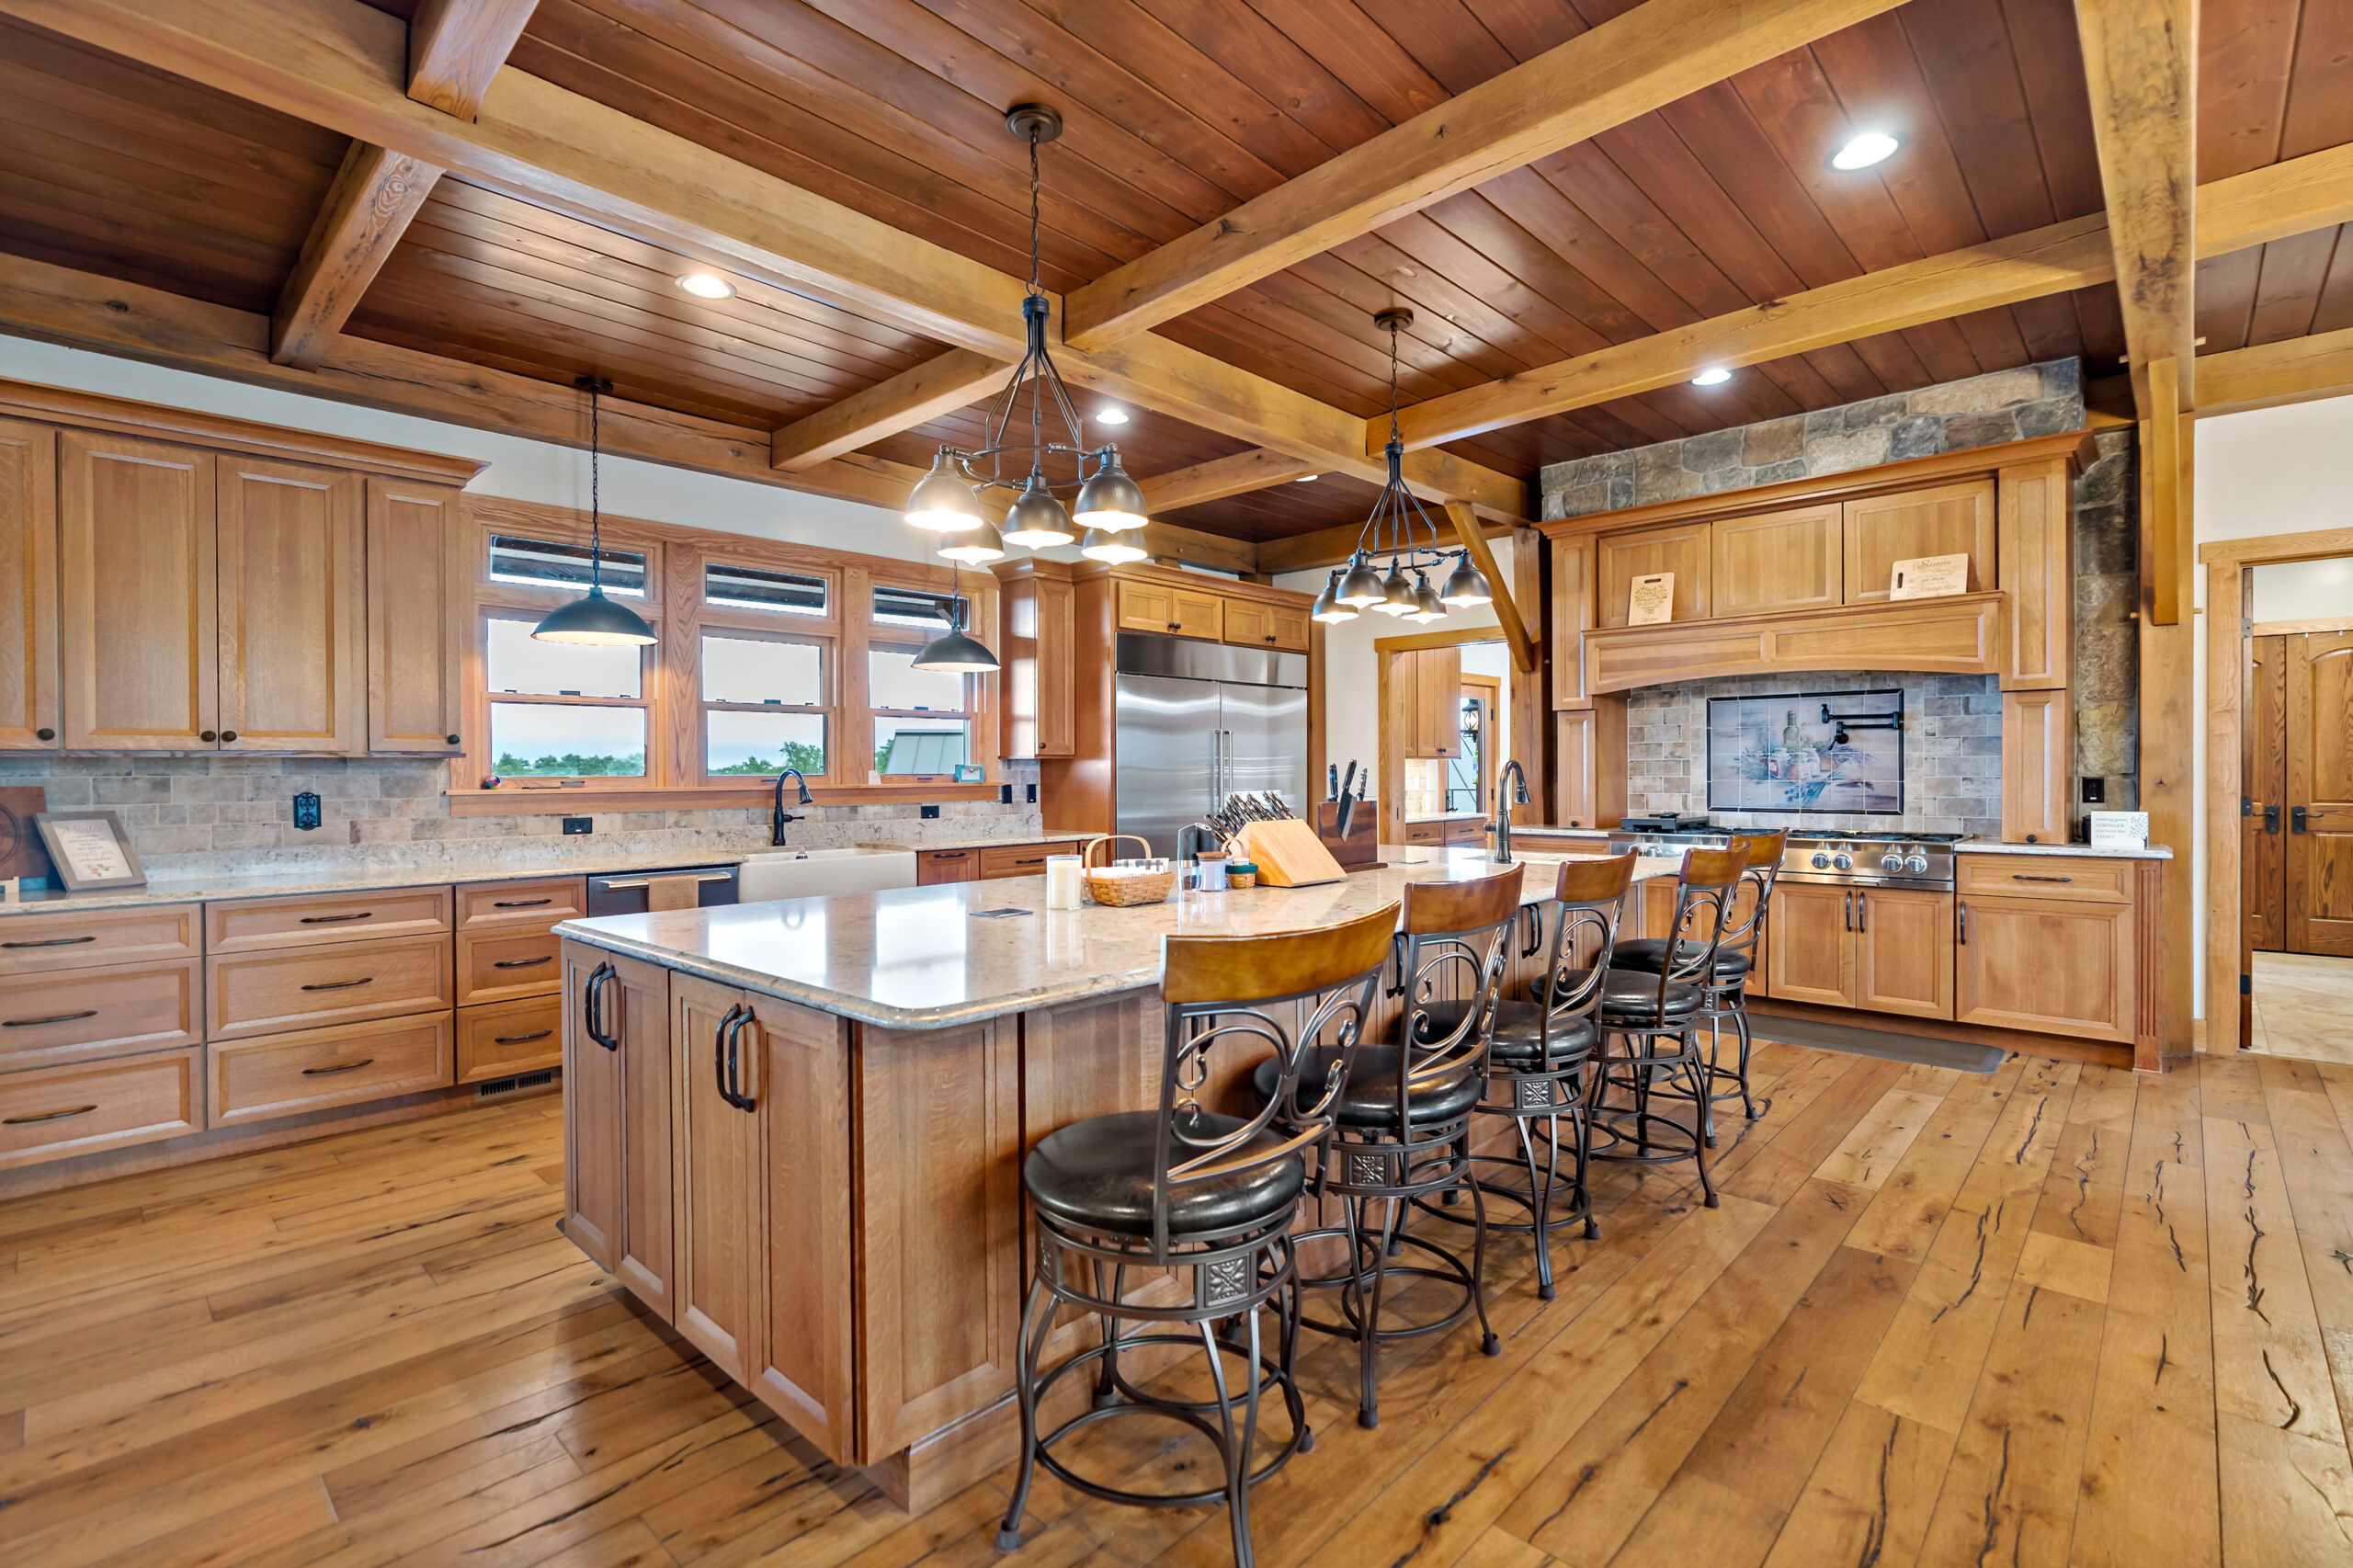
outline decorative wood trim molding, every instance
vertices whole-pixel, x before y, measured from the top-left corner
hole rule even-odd
[[[2210,541],[2199,547],[2199,562],[2208,566],[2234,566],[2311,560],[2353,553],[2353,528]],[[2207,607],[2210,614],[2218,612],[2211,597]]]
[[[2255,636],[2278,635],[2291,635],[2313,632],[2325,633],[2353,631],[2353,615],[2304,619],[2254,622],[2248,630],[2249,634]]]
[[[1583,639],[1587,690],[1598,694],[1664,683],[1746,675],[1864,669],[1906,669],[1931,673],[1995,675],[2002,669],[2006,595],[1996,592],[1740,618],[1701,619],[1587,631]]]
[[[404,479],[464,486],[488,466],[485,461],[415,451],[381,444],[20,381],[0,380],[0,415],[124,435],[191,440],[217,449],[283,460],[316,462]]]
[[[1314,596],[1258,583],[1209,576],[1178,569],[1139,562],[1115,565],[1084,561],[1070,565],[1073,580],[1079,583],[1105,577],[1116,581],[1145,582],[1293,608],[1312,608]]]

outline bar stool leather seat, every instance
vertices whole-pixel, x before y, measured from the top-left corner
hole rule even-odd
[[[1024,1162],[1023,1183],[1034,1204],[1066,1223],[1108,1233],[1142,1236],[1151,1234],[1158,1112],[1136,1111],[1089,1118],[1048,1133]],[[1295,1156],[1236,1175],[1185,1185],[1170,1193],[1169,1227],[1172,1237],[1228,1231],[1278,1216],[1304,1192],[1306,1170],[1302,1157]],[[1201,1111],[1196,1122],[1204,1137],[1230,1135],[1245,1124],[1238,1119]],[[1245,1153],[1274,1146],[1280,1140],[1268,1131],[1240,1147]]]
[[[1336,1110],[1341,1126],[1359,1128],[1395,1126],[1397,1119],[1398,1051],[1394,1045],[1364,1045],[1358,1050],[1355,1064]],[[1465,1076],[1455,1082],[1413,1094],[1410,1104],[1411,1119],[1415,1124],[1443,1122],[1466,1115],[1479,1100],[1483,1084],[1477,1076]],[[1321,1096],[1336,1054],[1320,1049],[1310,1053],[1302,1064],[1299,1095],[1302,1103],[1313,1104]],[[1280,1064],[1271,1057],[1254,1073],[1254,1085],[1262,1103],[1277,1092]]]
[[[1658,974],[1618,968],[1613,962],[1602,987],[1598,1011],[1600,1028],[1606,1031],[1626,1025],[1652,1024],[1660,1018]],[[1671,1023],[1697,1017],[1705,997],[1699,986],[1672,982],[1665,990],[1665,1022]],[[1546,996],[1546,983],[1540,979],[1530,985],[1531,995],[1540,1003]],[[1580,987],[1590,971],[1573,971],[1569,972]]]
[[[1491,1045],[1491,1062],[1513,1067],[1534,1067],[1541,1064],[1544,1007],[1539,1003],[1506,1000],[1498,1002]],[[1575,1019],[1554,1027],[1553,1062],[1562,1065],[1590,1052],[1599,1035],[1589,1019]],[[1423,1032],[1429,1040],[1445,1038],[1460,1026],[1466,1005],[1448,1004],[1433,1006],[1425,1017]]]
[[[1665,938],[1640,938],[1619,943],[1612,957],[1612,967],[1655,975],[1665,966],[1667,944]],[[1750,953],[1720,949],[1711,967],[1711,976],[1716,984],[1733,984],[1746,976],[1753,966]],[[1683,944],[1682,960],[1695,962],[1705,945],[1688,941]]]

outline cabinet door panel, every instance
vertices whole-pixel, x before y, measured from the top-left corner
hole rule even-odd
[[[218,685],[217,585],[215,563],[215,458],[208,451],[110,436],[69,432],[61,437],[59,574],[64,744],[71,747],[107,750],[215,750]]]
[[[608,1048],[588,1035],[586,1013],[590,978],[607,957],[602,951],[570,940],[563,942],[562,1035],[567,1210],[563,1227],[565,1235],[602,1269],[615,1271],[622,1229],[624,1087],[619,1046]],[[608,1023],[607,1038],[620,1038]],[[669,1186],[665,1169],[662,1185],[666,1195]]]
[[[356,473],[230,455],[218,460],[216,559],[219,585],[220,727],[223,750],[348,753],[363,748],[362,608],[360,540],[361,480]]]
[[[2135,926],[2133,906],[2039,900],[1962,899],[1958,909],[1956,1017],[1961,1022],[2034,1030],[2129,1044],[2134,1040]]]
[[[1998,584],[2010,597],[2006,624],[2009,644],[2001,683],[2024,688],[2049,688],[2070,681],[2073,664],[2072,501],[2071,464],[2061,458],[1999,471]]]
[[[1908,1016],[1949,1019],[1953,1017],[1954,959],[1952,896],[1925,890],[1869,889],[1858,892],[1855,920],[1855,1005],[1862,1008]]]
[[[1672,619],[1677,621],[1706,619],[1712,615],[1710,576],[1711,548],[1710,526],[1701,523],[1675,525],[1600,538],[1597,551],[1599,624],[1607,628],[1628,624],[1629,594],[1633,577],[1666,572],[1675,574]]]
[[[687,976],[674,976],[671,990],[671,1061],[678,1093],[675,1135],[676,1328],[729,1376],[749,1386],[756,1355],[763,1278],[761,1226],[765,1210],[757,1118],[721,1098],[717,1065],[722,1019],[745,997],[740,992]],[[756,1041],[747,1028],[739,1034],[737,1058],[744,1085],[757,1104]]]
[[[1856,999],[1851,889],[1784,881],[1776,885],[1768,924],[1768,959],[1770,994],[1777,1000],[1853,1006]]]
[[[1995,488],[1990,482],[1975,481],[1847,503],[1844,509],[1844,602],[1852,604],[1889,600],[1893,564],[1896,561],[1964,552],[1971,556],[1969,592],[1982,591],[1995,585]]]
[[[1723,617],[1836,606],[1841,602],[1842,562],[1841,507],[1836,503],[1716,521],[1711,527],[1713,614]]]
[[[567,1150],[567,1235],[665,1322],[674,1316],[674,1121],[677,1108],[672,1089],[668,971],[566,940],[561,997]],[[585,1032],[587,982],[606,963],[615,971],[601,986],[597,1022],[613,1047],[607,1049]]]
[[[826,1455],[844,1463],[854,1460],[854,1324],[850,1061],[847,1025],[838,1017],[772,999],[755,1000],[763,1103],[759,1114],[767,1190],[790,1199],[768,1205],[764,1240],[766,1256],[764,1317],[755,1390]]]
[[[461,494],[454,488],[372,478],[368,484],[368,747],[373,751],[445,753],[459,749],[462,704],[464,561]]]
[[[1615,827],[1623,815],[1626,770],[1626,699],[1615,695],[1595,698],[1592,708],[1558,710],[1555,715],[1556,761],[1554,823],[1567,827]]]
[[[50,426],[0,419],[0,750],[55,749],[60,745],[57,544],[57,433]]]
[[[1121,580],[1116,585],[1118,630],[1154,632],[1175,632],[1180,625],[1173,591],[1162,585]]]
[[[1177,635],[1216,641],[1223,637],[1225,601],[1216,595],[1177,588],[1171,593],[1172,617],[1176,624],[1172,629]]]
[[[2002,837],[2006,842],[2064,843],[2070,838],[2074,770],[2074,731],[2069,691],[2062,688],[2044,690],[2006,690],[2002,692]]]
[[[1584,668],[1584,633],[1597,626],[1596,542],[1589,535],[1552,541],[1552,706],[1557,709],[1585,706],[1588,699]]]
[[[1223,640],[1231,642],[1264,646],[1272,641],[1272,607],[1253,600],[1233,600],[1227,604],[1224,612],[1222,630]]]

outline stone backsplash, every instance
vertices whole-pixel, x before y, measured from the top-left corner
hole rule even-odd
[[[681,865],[705,856],[765,848],[770,833],[767,808],[622,812],[583,803],[579,812],[596,820],[591,835],[563,835],[557,813],[454,817],[446,796],[448,764],[434,759],[327,759],[236,756],[48,757],[0,756],[0,786],[42,786],[51,811],[107,807],[118,812],[149,877],[157,881],[249,870],[360,865],[419,867],[509,856],[534,868],[674,853]],[[790,844],[809,847],[881,842],[918,847],[931,842],[1000,836],[1014,842],[1042,835],[1039,806],[949,801],[936,819],[923,819],[917,803],[791,807]],[[307,832],[291,824],[291,797],[305,790],[322,797],[322,825]],[[1034,762],[1004,765],[1017,799],[1039,778]]]

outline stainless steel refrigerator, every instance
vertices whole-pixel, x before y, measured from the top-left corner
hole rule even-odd
[[[1138,634],[1120,634],[1116,651],[1115,782],[1117,832],[1144,837],[1157,855],[1175,854],[1178,830],[1216,807],[1233,793],[1274,794],[1296,814],[1307,815],[1307,656],[1298,653]]]

